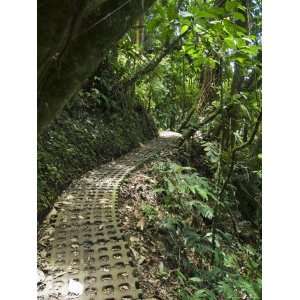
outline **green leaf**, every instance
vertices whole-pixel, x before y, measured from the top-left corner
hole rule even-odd
[[[214,215],[214,211],[213,208],[209,207],[207,204],[203,203],[201,203],[201,213],[204,217],[208,219],[212,219]]]
[[[237,38],[235,39],[238,47],[241,48],[246,46],[246,43],[244,39],[240,38]]]
[[[259,46],[255,45],[250,45],[252,46],[243,47],[245,48],[241,49],[244,53],[251,55],[256,56],[260,48]]]
[[[233,287],[228,283],[224,282],[220,282],[222,283],[219,283],[219,287],[218,289],[220,293],[224,295],[225,299],[232,299],[239,298]]]
[[[245,58],[241,57],[236,57],[235,60],[240,63],[243,64],[245,62]]]
[[[239,288],[248,294],[251,298],[252,299],[260,299],[260,295],[258,294],[256,288],[255,290],[255,285],[251,282],[247,280],[240,278],[242,279],[239,279],[237,283],[238,283]]]
[[[244,15],[243,14],[238,12],[234,12],[233,15],[234,18],[243,22],[245,22],[246,19]]]
[[[188,281],[199,283],[203,282],[201,281],[203,280],[198,277],[192,277],[188,279],[190,280]]]
[[[231,35],[236,36],[240,34],[247,34],[247,30],[244,28],[234,23],[229,21],[230,20],[224,20],[224,29],[227,33]]]
[[[243,104],[240,105],[242,111],[244,115],[245,116],[249,119],[247,120],[251,120],[252,119],[249,111],[247,107]]]
[[[187,29],[188,31],[189,26],[187,25],[183,25],[181,28],[181,33],[184,33]]]
[[[203,18],[215,18],[216,16],[216,14],[206,11],[198,11],[197,14],[198,17]]]
[[[226,11],[230,11],[229,12],[236,9],[240,5],[239,2],[235,1],[227,0],[225,4],[225,7]]]
[[[226,48],[236,49],[236,44],[237,44],[235,40],[232,36],[230,36],[224,39],[225,45],[228,47]]]
[[[169,193],[173,193],[175,190],[175,188],[172,182],[168,179],[167,178],[168,190]]]
[[[193,294],[193,299],[210,300],[215,300],[217,299],[214,293],[211,291],[207,289],[202,289],[197,291],[196,291],[194,295]]]
[[[225,4],[225,10],[229,12],[235,11],[235,10],[239,9],[243,11],[247,10],[246,9],[246,7],[244,6],[238,1],[227,0]]]
[[[202,199],[207,200],[208,200],[208,190],[206,189],[204,189],[199,186],[195,186],[195,190]]]
[[[225,11],[224,8],[220,7],[210,7],[208,11],[216,16],[220,16],[224,15]]]

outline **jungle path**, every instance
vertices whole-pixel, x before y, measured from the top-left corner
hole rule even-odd
[[[142,298],[142,292],[139,288],[138,277],[120,223],[117,200],[119,186],[124,178],[131,172],[147,161],[154,159],[159,152],[174,145],[174,141],[178,138],[178,134],[170,132],[163,132],[160,137],[112,162],[103,165],[87,173],[77,181],[71,184],[69,188],[63,193],[44,222],[38,235],[38,267],[39,271],[38,300],[62,300],[69,299],[92,300],[130,300]]]

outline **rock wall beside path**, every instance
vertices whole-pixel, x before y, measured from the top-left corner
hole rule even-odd
[[[116,158],[138,146],[140,144],[154,138],[157,134],[154,123],[143,107],[137,104],[130,108],[104,112],[102,108],[88,102],[89,101],[79,99],[69,107],[67,107],[61,115],[38,140],[38,200],[37,204],[38,210],[38,220],[41,221],[53,206],[57,198],[68,185],[75,179],[96,166]]]

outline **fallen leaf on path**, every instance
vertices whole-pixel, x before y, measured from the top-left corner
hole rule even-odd
[[[139,242],[140,241],[139,238],[133,236],[129,236],[131,237],[129,238],[131,242]]]
[[[71,279],[69,280],[68,289],[68,295],[72,297],[77,297],[81,295],[83,291],[83,285],[79,282],[73,279]]]
[[[140,256],[138,252],[134,249],[131,247],[129,247],[132,252],[133,256],[134,256],[135,260],[138,260]]]
[[[144,262],[146,258],[145,257],[141,255],[138,261],[139,266],[140,265]]]
[[[58,273],[52,278],[55,279],[67,273],[68,272],[59,272],[61,273]]]
[[[57,215],[57,211],[54,207],[49,214],[48,217],[49,218],[53,216]]]
[[[163,262],[160,262],[159,265],[159,269],[160,273],[163,273],[164,271],[164,266]]]
[[[61,203],[65,205],[68,205],[73,204],[71,202],[67,201],[62,201]]]
[[[137,224],[137,227],[141,229],[143,231],[145,223],[145,221],[144,217],[142,217]]]
[[[47,251],[46,250],[42,250],[41,252],[40,250],[40,256],[44,258],[47,256]]]
[[[38,283],[40,283],[44,281],[46,276],[45,276],[44,272],[38,269]]]

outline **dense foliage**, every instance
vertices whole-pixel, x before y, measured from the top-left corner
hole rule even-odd
[[[260,213],[261,159],[261,132],[260,125],[262,116],[261,105],[261,2],[257,0],[172,1],[157,1],[151,10],[121,42],[118,49],[118,68],[123,70],[123,86],[135,86],[135,90],[143,104],[154,117],[159,128],[176,130],[184,133],[184,140],[181,145],[187,156],[199,156],[202,152],[190,153],[189,140],[197,131],[201,133],[208,158],[213,163],[212,172],[219,190],[219,198],[230,197],[239,208],[245,218],[258,226],[261,222]],[[125,70],[137,70],[133,75]]]
[[[255,0],[162,1],[157,2],[118,45],[118,68],[123,71],[122,87],[133,87],[141,102],[154,117],[158,128],[180,131],[184,134],[179,146],[181,154],[178,163],[167,163],[156,167],[163,206],[169,216],[161,226],[165,228],[170,237],[171,259],[176,261],[182,281],[181,299],[260,299],[261,287],[261,132],[260,124],[262,117],[261,102],[261,1]],[[147,207],[145,213],[155,220],[155,208]],[[180,250],[187,251],[184,256],[176,257]],[[135,70],[134,74],[125,70]],[[190,259],[191,254],[196,260]]]
[[[177,161],[168,161],[154,164],[151,173],[157,183],[156,191],[159,195],[160,203],[160,208],[147,203],[142,208],[147,224],[146,230],[153,231],[152,235],[157,237],[157,232],[164,236],[163,240],[167,248],[166,265],[161,275],[166,280],[170,277],[175,277],[178,283],[177,294],[179,299],[261,299],[261,241],[259,229],[240,215],[238,208],[233,205],[233,200],[229,195],[219,200],[218,193],[218,187],[213,177],[201,174],[196,169],[182,165]],[[208,166],[213,167],[207,161]]]
[[[155,115],[160,128],[182,129],[185,120],[191,118],[196,122],[213,111],[220,108],[231,117],[231,131],[235,132],[240,126],[249,128],[255,121],[255,117],[260,109],[261,65],[261,16],[260,3],[255,1],[158,1],[145,18],[144,40],[142,45],[133,43],[136,31],[129,33],[119,46],[119,63],[128,70],[136,69],[139,75],[145,75],[136,78],[136,90],[149,110]],[[162,53],[164,56],[158,66],[145,73],[141,71],[158,58]],[[128,73],[127,78],[135,77]]]

